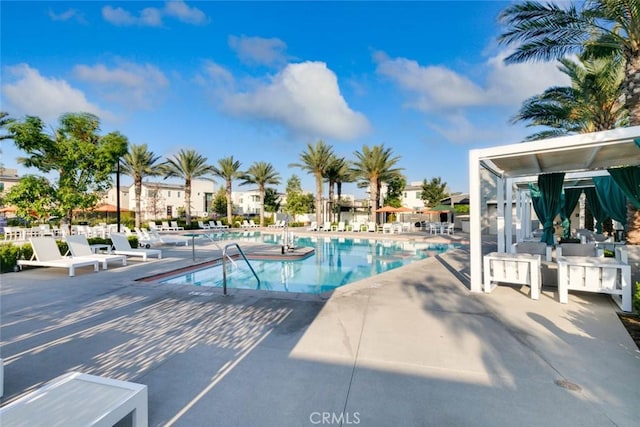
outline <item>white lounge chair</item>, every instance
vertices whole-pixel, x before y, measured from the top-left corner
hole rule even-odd
[[[206,230],[213,228],[208,224],[204,224],[204,222],[202,221],[198,221],[198,225],[200,229],[208,229]]]
[[[177,221],[171,221],[171,229],[175,231],[179,231],[184,230],[184,227],[178,225]]]
[[[123,266],[126,266],[126,256],[122,255],[108,254],[97,254],[93,253],[85,235],[74,235],[72,236],[66,236],[65,240],[66,240],[68,247],[74,259],[86,258],[89,259],[96,259],[102,262],[103,268],[105,271],[107,268],[108,261],[116,261],[121,262]]]
[[[377,224],[373,221],[369,221],[367,224],[367,231],[370,232],[377,232]]]
[[[132,248],[130,244],[126,235],[119,233],[111,233],[111,239],[115,249],[114,253],[119,255],[136,256],[141,256],[143,259],[143,261],[147,261],[148,256],[157,256],[159,260],[162,258],[162,251],[158,249],[144,249]]]
[[[307,231],[318,231],[318,225],[316,221],[312,221],[309,227],[307,227]]]
[[[150,235],[153,242],[160,244],[176,244],[174,245],[183,244],[188,246],[192,239],[189,237],[173,235],[161,235],[156,231],[150,229]]]
[[[221,222],[222,221],[218,221],[220,220],[216,221],[216,227],[220,230],[224,230],[229,229],[229,225],[226,225]]]
[[[93,265],[96,272],[99,272],[99,260],[94,258],[84,258],[75,259],[72,257],[65,257],[61,254],[54,238],[49,236],[31,237],[29,240],[33,250],[33,257],[29,260],[18,260],[18,267],[29,266],[54,267],[65,268],[69,269],[69,277],[75,276],[75,269],[78,267],[89,266]]]

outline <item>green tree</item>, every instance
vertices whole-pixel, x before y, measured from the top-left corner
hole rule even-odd
[[[536,60],[549,60],[560,59],[570,54],[583,54],[589,57],[608,57],[619,56],[625,64],[623,84],[625,106],[629,114],[629,125],[634,126],[640,125],[640,91],[637,86],[640,79],[640,0],[588,0],[584,2],[568,4],[566,8],[554,3],[545,4],[529,1],[508,6],[500,15],[500,20],[507,26],[504,32],[499,38],[500,43],[515,46],[515,52],[504,59],[508,63],[517,63]],[[632,203],[628,203],[628,223],[627,244],[640,245],[640,212]]]
[[[25,218],[30,218],[33,213],[40,218],[45,218],[49,216],[53,213],[58,213],[58,206],[55,189],[46,178],[40,176],[30,175],[26,175],[21,178],[17,184],[10,188],[5,197],[5,201],[11,205],[17,207],[17,216]]]
[[[298,192],[302,192],[301,181],[299,177],[297,175],[293,174],[287,181],[286,186],[285,193],[288,194],[291,192],[297,191]]]
[[[213,166],[213,175],[222,178],[225,182],[225,186],[227,202],[227,222],[231,225],[233,220],[232,185],[233,180],[242,178],[244,174],[240,169],[241,163],[231,156],[229,157],[223,158],[218,161],[218,166]]]
[[[0,111],[0,130],[6,130],[9,125],[15,121],[15,120],[9,117],[7,112]],[[4,133],[0,133],[0,142],[1,142],[7,139],[12,139],[11,132]],[[3,174],[4,170],[3,164],[1,160],[1,155],[0,158],[0,175]],[[2,148],[0,145],[0,156],[2,153]],[[0,192],[2,191],[0,188]]]
[[[527,126],[543,126],[548,128],[529,136],[526,140],[535,140],[571,134],[607,130],[626,125],[628,121],[628,114],[622,101],[623,92],[621,84],[624,76],[624,65],[619,57],[608,58],[586,59],[575,61],[566,58],[561,60],[560,71],[570,77],[572,86],[551,88],[526,100],[512,122],[528,122]]]
[[[386,148],[382,145],[375,145],[371,148],[365,144],[361,150],[354,153],[356,159],[352,164],[351,172],[356,179],[360,181],[362,185],[368,185],[370,196],[370,203],[372,212],[379,208],[379,195],[382,182],[387,182],[400,175],[403,168],[395,167],[401,157],[393,155],[391,148]]]
[[[117,161],[127,152],[128,139],[116,131],[102,136],[98,134],[100,127],[100,122],[97,116],[87,113],[67,113],[60,117],[58,128],[51,134],[45,133],[43,121],[39,117],[28,116],[22,121],[17,121],[8,125],[16,146],[28,155],[18,159],[19,163],[39,170],[44,173],[57,173],[57,179],[52,185],[55,191],[55,201],[61,215],[71,224],[73,210],[93,207],[104,193],[112,184],[112,176]]]
[[[422,185],[422,189],[420,197],[423,200],[426,207],[434,207],[440,204],[441,200],[447,197],[446,189],[447,183],[442,181],[440,177],[436,177],[428,181],[424,178]]]
[[[397,208],[402,206],[402,199],[403,195],[406,185],[406,179],[401,175],[397,175],[386,182],[387,186],[387,193],[385,199],[385,204]]]
[[[320,140],[313,145],[308,142],[306,150],[300,154],[300,163],[295,163],[288,165],[291,167],[297,167],[315,176],[316,190],[316,196],[315,200],[316,212],[316,220],[318,224],[322,224],[322,206],[323,184],[323,178],[325,174],[325,170],[329,164],[333,154],[333,148]]]
[[[265,197],[266,185],[280,185],[280,176],[271,163],[260,161],[259,162],[255,162],[250,166],[245,175],[241,176],[243,181],[239,185],[246,185],[253,184],[258,185],[258,189],[260,198],[260,226],[264,226],[264,216],[265,208],[264,201]]]
[[[181,149],[177,155],[167,159],[167,161],[159,167],[161,172],[165,177],[165,179],[172,177],[176,177],[184,179],[185,187],[185,208],[186,222],[187,226],[191,226],[191,196],[192,180],[199,178],[206,178],[206,175],[214,174],[214,168],[207,164],[207,158],[199,154],[195,150],[189,149]]]
[[[212,210],[218,215],[225,215],[227,208],[227,201],[225,188],[221,187],[216,193],[213,200],[212,205]]]
[[[145,177],[152,176],[158,176],[161,172],[160,164],[158,164],[160,157],[149,151],[146,144],[137,145],[133,144],[129,147],[129,151],[124,155],[121,169],[122,173],[133,178],[135,199],[135,227],[139,228],[141,225],[141,196],[142,182]]]
[[[279,195],[276,189],[267,187],[265,190],[264,203],[265,211],[275,213],[279,211],[281,207],[281,200]]]
[[[291,215],[295,219],[295,215],[307,213],[313,211],[314,199],[312,195],[307,193],[302,193],[301,183],[299,177],[293,174],[287,181],[286,190],[286,203],[284,209],[285,212]]]

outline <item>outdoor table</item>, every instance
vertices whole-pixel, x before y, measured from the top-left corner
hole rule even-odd
[[[104,250],[107,254],[111,254],[112,249],[111,245],[105,244],[91,244],[90,247],[93,253],[97,254]]]

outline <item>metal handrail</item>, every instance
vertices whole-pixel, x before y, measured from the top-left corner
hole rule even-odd
[[[229,243],[224,247],[222,255],[223,279],[223,293],[226,297],[227,293],[226,272],[226,261],[225,261],[227,257],[226,252],[229,247],[235,246],[244,260],[246,262],[257,281],[258,289],[260,285],[260,280],[258,276],[238,244],[234,242],[235,243]]]

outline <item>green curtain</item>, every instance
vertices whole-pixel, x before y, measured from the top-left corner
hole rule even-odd
[[[562,205],[561,203],[562,189],[565,173],[552,173],[550,174],[543,174],[538,176],[538,187],[540,191],[542,206],[540,219],[543,223],[543,234],[541,240],[548,245],[554,245],[554,220],[556,215],[560,212]]]
[[[640,209],[640,166],[629,166],[631,167],[610,168],[608,171],[617,185],[636,208]],[[635,141],[640,141],[640,139]]]
[[[603,231],[602,226],[604,221],[609,218],[606,212],[603,208],[597,195],[596,189],[592,187],[588,188],[585,188],[584,191],[586,198],[587,204],[591,213],[596,220],[596,233],[601,234]]]
[[[532,200],[532,204],[537,217],[540,219],[542,214],[542,203],[541,198],[540,191],[536,183],[529,183],[530,196]]]
[[[563,233],[562,236],[563,238],[567,238],[571,237],[571,221],[570,217],[577,204],[583,189],[569,188],[570,189],[565,188],[563,200],[562,207],[560,211],[560,216],[562,220]]]
[[[626,205],[627,203],[626,196],[620,188],[615,182],[611,176],[606,176],[604,177],[592,177],[595,187],[595,188],[602,207],[610,218],[621,223],[626,230],[627,219],[626,215],[627,211]]]

